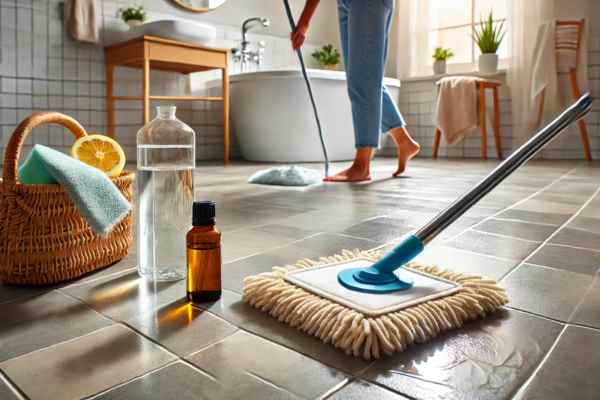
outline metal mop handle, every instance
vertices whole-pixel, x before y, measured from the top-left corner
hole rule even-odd
[[[589,93],[586,93],[554,120],[540,131],[517,150],[498,166],[486,177],[472,189],[440,213],[436,217],[414,234],[425,244],[429,242],[457,219],[519,167],[526,162],[567,127],[583,117],[591,110],[592,101]]]
[[[301,69],[307,88],[311,102],[318,130],[319,137],[324,157],[324,163],[325,177],[329,176],[329,164],[330,164],[322,130],[321,124],[317,108],[312,89],[306,70],[304,59],[300,49],[296,50],[301,67]],[[292,32],[295,32],[296,26],[288,0],[283,0],[286,13],[289,21],[290,27]]]
[[[414,234],[406,236],[402,242],[382,258],[361,274],[360,279],[376,282],[384,277],[390,278],[390,274],[412,259],[422,251],[425,245],[456,220],[518,168],[530,159],[547,144],[571,124],[585,116],[591,109],[592,100],[590,94],[586,93],[548,125],[541,130],[498,166],[486,177],[472,189],[462,196]]]

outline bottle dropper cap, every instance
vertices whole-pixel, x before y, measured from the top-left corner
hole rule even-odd
[[[211,201],[198,201],[193,203],[193,220],[192,222],[194,226],[209,226],[215,224],[215,202]]]

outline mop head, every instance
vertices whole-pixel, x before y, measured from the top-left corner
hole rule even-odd
[[[249,183],[270,185],[287,186],[306,186],[316,184],[322,181],[322,177],[317,171],[298,166],[291,166],[289,167],[280,167],[263,170],[257,172],[250,177],[248,181]]]
[[[338,348],[348,354],[368,360],[380,358],[381,354],[391,355],[405,350],[414,343],[423,343],[432,339],[442,332],[458,328],[469,321],[484,317],[502,308],[508,301],[505,291],[493,281],[470,275],[444,270],[414,262],[405,267],[405,273],[415,278],[415,287],[406,291],[382,295],[346,291],[334,278],[340,268],[346,268],[349,263],[375,262],[382,254],[354,250],[330,257],[324,257],[317,261],[306,259],[285,267],[275,267],[270,272],[248,277],[244,280],[243,300],[263,312],[267,312],[275,318]]]

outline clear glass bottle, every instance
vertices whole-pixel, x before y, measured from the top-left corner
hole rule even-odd
[[[137,220],[137,251],[138,271],[141,276],[156,281],[172,281],[186,278],[186,252],[185,239],[192,213],[194,191],[193,172],[195,165],[195,133],[190,127],[176,118],[176,106],[160,106],[154,119],[137,132]]]

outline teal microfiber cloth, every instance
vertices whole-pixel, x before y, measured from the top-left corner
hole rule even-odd
[[[66,155],[43,145],[35,145],[27,159],[18,171],[19,181],[23,184],[60,184],[69,195],[78,210],[97,234],[105,235],[128,214],[132,206],[104,172]]]
[[[249,183],[269,185],[286,186],[307,186],[319,183],[322,181],[322,177],[317,171],[294,165],[287,167],[278,167],[259,171],[252,175],[248,180]]]

